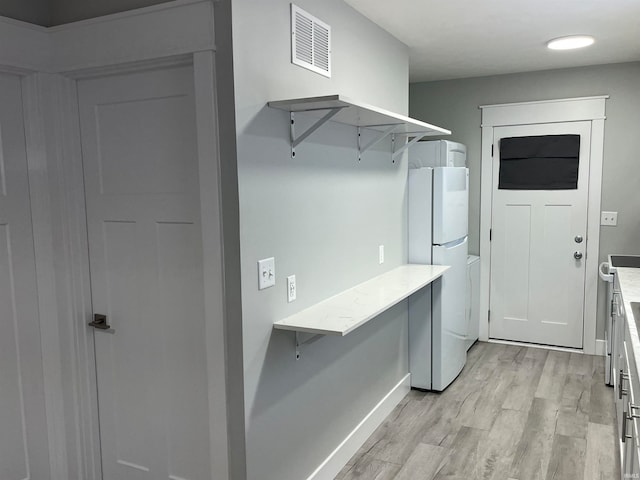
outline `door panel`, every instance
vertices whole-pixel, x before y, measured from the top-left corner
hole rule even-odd
[[[526,319],[528,315],[529,283],[530,272],[529,270],[531,253],[530,248],[531,207],[527,205],[505,205],[505,247],[501,258],[500,252],[496,252],[496,264],[510,267],[509,281],[504,283],[504,317],[514,321]]]
[[[544,265],[559,265],[568,264],[568,268],[555,268],[551,274],[546,274],[539,299],[552,292],[554,302],[543,302],[539,307],[542,313],[541,322],[545,324],[560,325],[567,325],[573,313],[572,311],[576,306],[570,302],[575,299],[569,289],[576,287],[576,282],[572,281],[573,268],[576,264],[575,259],[570,259],[573,252],[557,247],[566,243],[566,239],[571,238],[572,228],[571,220],[573,205],[547,205],[543,206],[544,226],[540,249],[543,256]],[[584,289],[583,279],[580,279],[579,288]],[[579,295],[579,300],[583,303],[583,295]],[[586,231],[586,226],[580,231]],[[569,256],[570,262],[566,261]],[[583,262],[577,265],[582,266]],[[576,245],[576,249],[580,246]]]
[[[107,315],[113,332],[95,331],[99,411],[104,480],[194,480],[210,478],[208,405],[201,236],[192,67],[180,67],[79,81],[79,97],[86,190],[93,303],[95,312]]]
[[[590,149],[590,122],[573,122],[569,123],[502,127],[494,128],[493,190],[492,213],[490,321],[490,338],[502,339],[577,348],[582,348],[586,241],[588,184]],[[500,139],[505,138],[565,134],[580,134],[580,150],[577,189],[557,190],[520,190],[498,189],[500,161]],[[578,244],[574,238],[579,235],[585,240]],[[574,252],[582,252],[582,258],[574,258]]]
[[[188,191],[189,185],[189,169],[184,169],[181,160],[195,160],[183,154],[193,152],[193,133],[181,126],[182,120],[192,114],[191,97],[185,95],[167,96],[158,98],[136,99],[96,106],[95,116],[100,141],[98,161],[100,187],[103,194],[158,194]],[[138,128],[130,128],[134,124]]]
[[[33,236],[32,231],[20,79],[16,76],[0,74],[0,183],[0,467],[0,478],[4,480],[41,479],[50,479],[40,331]]]

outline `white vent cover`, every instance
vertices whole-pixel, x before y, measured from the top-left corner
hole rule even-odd
[[[291,6],[292,63],[308,69],[327,77],[331,77],[331,27],[293,4]]]

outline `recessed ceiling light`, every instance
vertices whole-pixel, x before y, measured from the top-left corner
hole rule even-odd
[[[547,43],[547,48],[555,50],[564,50],[582,48],[593,44],[595,39],[591,36],[583,35],[573,35],[571,36],[562,37],[551,40]]]

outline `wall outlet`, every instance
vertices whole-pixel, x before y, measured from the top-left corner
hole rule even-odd
[[[297,297],[297,294],[296,279],[295,275],[291,275],[287,277],[287,299],[289,303],[295,301]]]
[[[274,257],[272,257],[258,261],[259,290],[261,290],[275,285],[275,260]]]
[[[383,264],[384,262],[384,245],[379,245],[379,264]]]
[[[617,224],[617,218],[618,212],[602,211],[601,214],[601,223],[599,223],[603,226],[616,226]]]

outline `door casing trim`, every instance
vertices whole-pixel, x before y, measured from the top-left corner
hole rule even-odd
[[[229,428],[244,431],[244,416],[230,419],[231,404],[228,400],[228,386],[237,385],[237,370],[230,379],[229,359],[241,373],[242,344],[239,326],[240,307],[230,308],[223,292],[240,290],[235,274],[227,275],[224,267],[237,252],[225,252],[224,242],[234,234],[234,219],[228,214],[229,225],[223,231],[219,144],[217,135],[218,111],[214,9],[217,3],[210,0],[176,0],[158,5],[50,28],[41,27],[1,17],[0,37],[7,47],[0,52],[0,71],[22,77],[23,101],[33,226],[37,265],[40,321],[43,328],[42,348],[45,371],[47,425],[46,432],[49,442],[51,480],[78,478],[97,480],[101,478],[93,341],[93,333],[85,326],[92,312],[89,278],[85,210],[76,85],[77,78],[123,73],[139,69],[166,67],[187,62],[193,64],[197,113],[199,180],[208,189],[201,197],[202,213],[217,209],[217,218],[201,213],[204,242],[206,291],[225,299],[225,303],[217,308],[205,308],[209,389],[211,460],[217,478],[246,478],[242,463],[235,461],[232,472],[229,461],[244,454],[244,437],[233,436],[234,445],[229,446]],[[223,186],[227,196],[237,195],[237,178]],[[235,170],[235,157],[225,159],[230,171]],[[228,340],[233,340],[234,350],[227,350]]]
[[[491,250],[489,234],[491,227],[493,162],[492,157],[493,132],[494,127],[582,121],[591,121],[591,154],[588,186],[587,221],[583,339],[583,352],[587,354],[597,354],[596,330],[600,217],[604,140],[605,103],[609,95],[598,96],[481,106],[482,118],[480,238],[481,273],[480,278],[480,325],[479,340],[489,341],[489,309]]]

